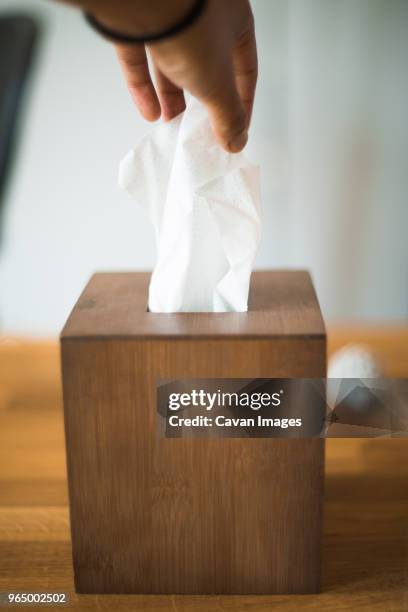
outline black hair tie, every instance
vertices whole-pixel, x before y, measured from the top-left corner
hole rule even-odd
[[[105,38],[115,43],[128,44],[135,44],[155,42],[174,36],[193,24],[201,15],[208,0],[196,0],[188,13],[177,23],[159,32],[145,35],[128,35],[111,29],[98,22],[94,16],[88,12],[84,12],[85,19],[92,27],[95,30]]]

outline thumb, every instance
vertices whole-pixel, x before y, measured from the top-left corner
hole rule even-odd
[[[238,93],[232,69],[227,77],[224,71],[221,81],[217,82],[211,89],[211,93],[202,97],[202,101],[206,107],[209,114],[210,122],[216,139],[225,150],[232,153],[240,152],[246,145],[248,138],[248,127],[247,114]]]

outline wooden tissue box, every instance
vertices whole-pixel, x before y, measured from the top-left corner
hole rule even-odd
[[[319,590],[324,458],[324,440],[319,438],[294,439],[264,438],[159,438],[156,431],[156,384],[158,379],[225,378],[309,378],[326,377],[326,339],[324,325],[309,274],[304,271],[261,271],[253,272],[248,313],[196,313],[154,314],[147,311],[149,273],[102,273],[94,275],[77,302],[61,334],[62,369],[72,538],[76,591],[83,593],[137,593],[242,594],[311,593]]]

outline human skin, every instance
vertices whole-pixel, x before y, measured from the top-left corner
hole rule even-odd
[[[131,95],[137,107],[145,119],[153,121],[162,116],[164,120],[170,120],[185,109],[184,91],[188,92],[202,102],[207,109],[214,134],[221,146],[229,152],[240,152],[247,141],[257,78],[257,57],[253,18],[249,0],[208,0],[204,11],[194,23],[177,35],[150,44],[116,44],[115,48]],[[109,28],[128,35],[146,35],[159,32],[178,22],[190,11],[195,0],[65,0],[91,13],[100,23]],[[154,78],[153,82],[147,59],[149,54]]]

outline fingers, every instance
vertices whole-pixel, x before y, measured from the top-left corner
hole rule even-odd
[[[235,79],[239,95],[244,106],[247,116],[247,123],[249,127],[253,106],[256,86],[258,73],[258,67],[256,43],[253,18],[251,14],[250,26],[239,39],[233,50],[233,67]]]
[[[228,151],[233,153],[241,151],[244,147],[248,138],[248,131],[253,107],[257,78],[258,67],[254,22],[249,2],[243,3],[245,31],[238,38],[232,48],[230,57],[218,75],[218,82],[212,88],[212,94],[207,104],[215,136],[223,147]]]
[[[156,87],[160,102],[163,119],[167,121],[175,117],[185,110],[185,101],[183,91],[173,83],[155,66],[156,82]]]
[[[160,117],[161,111],[160,104],[150,76],[146,53],[145,49],[143,45],[116,45],[116,50],[129,90],[136,105],[144,118],[150,121],[154,121]]]
[[[232,65],[221,70],[216,80],[204,94],[200,96],[208,111],[213,131],[216,138],[220,144],[226,151],[234,153],[241,151],[244,147],[248,139],[247,128],[247,119],[245,110],[240,98],[232,69]]]
[[[142,45],[138,46],[116,45],[116,49],[119,60],[126,79],[129,90],[136,105],[144,118],[151,121],[159,118],[161,114],[166,121],[171,119],[185,110],[185,103],[183,91],[175,85],[159,70],[155,68],[156,78],[157,94],[150,75],[145,48]]]
[[[241,151],[244,147],[248,138],[247,132],[250,122],[253,106],[258,72],[257,51],[253,19],[251,15],[250,25],[243,35],[239,38],[233,50],[232,61],[232,74],[215,89],[215,93],[207,103],[215,135],[219,142],[227,151],[235,153]],[[224,73],[228,75],[228,70]]]
[[[241,151],[246,144],[257,79],[257,55],[253,21],[251,14],[246,29],[229,52],[224,55],[224,62],[219,62],[220,54],[207,46],[203,55],[202,43],[197,50],[193,44],[187,55],[183,48],[183,62],[176,62],[158,46],[153,55],[156,77],[156,91],[151,78],[145,49],[143,45],[134,46],[118,45],[116,49],[131,94],[142,115],[149,120],[154,120],[163,115],[164,120],[169,120],[185,110],[183,86],[203,102],[207,109],[216,139],[225,150],[234,153]],[[181,50],[177,48],[173,53],[177,60]],[[180,65],[183,69],[180,74]]]

